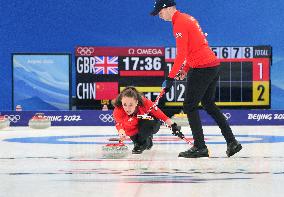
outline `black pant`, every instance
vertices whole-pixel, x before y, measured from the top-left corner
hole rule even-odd
[[[155,134],[159,131],[160,127],[161,124],[159,120],[156,119],[152,120],[148,120],[140,119],[138,123],[138,134],[135,135],[130,137],[133,142],[141,145],[146,143],[147,139],[154,134]]]
[[[214,100],[215,100],[216,85],[218,80],[221,66],[216,67],[202,68],[191,68],[188,74],[187,85],[185,96],[184,105],[184,110],[187,115],[190,126],[194,140],[194,145],[201,148],[206,146],[205,144],[203,131],[198,109],[198,106],[200,102],[203,107],[206,111],[215,121],[221,130],[221,132],[225,139],[227,143],[228,143],[236,139],[235,138],[229,125],[224,116],[216,105]]]

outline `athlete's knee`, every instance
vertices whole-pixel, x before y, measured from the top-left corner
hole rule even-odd
[[[202,101],[201,104],[204,109],[208,112],[210,113],[210,112],[215,110],[218,109],[218,108],[214,101]]]
[[[152,134],[153,134],[157,133],[160,128],[160,121],[156,119],[152,120],[145,120],[141,119],[143,120],[139,120],[138,124],[138,128],[139,132],[147,133]]]
[[[144,119],[140,119],[138,123],[138,129],[144,129],[147,128],[145,129],[151,128],[153,124],[150,120]]]

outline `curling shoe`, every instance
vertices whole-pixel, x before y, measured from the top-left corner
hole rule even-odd
[[[201,148],[197,148],[196,146],[192,146],[189,150],[182,152],[179,153],[178,157],[193,158],[208,157],[209,157],[209,153],[207,147]]]
[[[135,142],[134,147],[132,151],[132,154],[140,154],[148,147],[145,145],[139,145],[137,142],[136,144]]]
[[[147,139],[147,148],[145,149],[150,150],[151,149],[153,145],[153,140],[152,142],[153,136],[152,135],[148,137],[150,138]]]
[[[227,145],[227,149],[226,153],[228,157],[229,157],[240,151],[242,149],[242,145],[237,141],[235,140],[231,142]]]

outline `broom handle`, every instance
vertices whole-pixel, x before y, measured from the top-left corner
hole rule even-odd
[[[159,95],[157,97],[154,103],[149,109],[146,113],[147,116],[152,110],[152,109],[158,105],[159,101],[164,94],[165,92],[165,88],[163,88]]]
[[[165,93],[165,88],[162,88],[162,90],[158,96],[157,97],[154,103],[149,109],[146,113],[145,115],[148,115],[152,110],[152,109],[158,105],[159,101]],[[181,73],[182,68],[183,69],[185,62],[184,62],[181,67],[177,74],[176,73],[176,77],[174,78],[179,78]]]

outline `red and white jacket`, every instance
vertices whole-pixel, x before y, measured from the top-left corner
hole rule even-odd
[[[129,115],[124,111],[123,107],[115,107],[115,108],[113,112],[113,116],[116,123],[115,127],[116,125],[117,130],[123,129],[125,132],[127,136],[132,136],[137,134],[138,132],[138,120],[137,115],[144,115],[154,103],[150,100],[144,97],[142,97],[144,104],[144,106],[138,106],[136,107],[136,111],[134,115]],[[148,114],[158,119],[165,121],[169,118],[158,108],[152,110],[152,111]]]
[[[190,68],[203,68],[216,66],[220,63],[214,53],[210,48],[206,39],[206,37],[202,31],[197,20],[191,16],[187,14],[176,11],[172,17],[173,31],[174,36],[176,40],[177,55],[175,59],[174,64],[170,73],[169,74],[169,78],[175,78],[181,67],[186,60],[186,63],[183,69],[184,71],[188,72]]]

